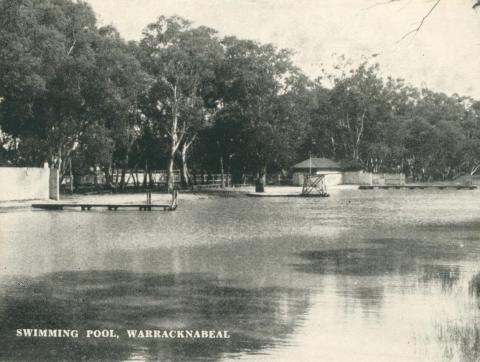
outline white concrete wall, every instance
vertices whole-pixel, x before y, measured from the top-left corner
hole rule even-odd
[[[325,184],[328,186],[340,185],[343,184],[343,173],[339,172],[335,172],[337,173],[331,173],[325,174]]]
[[[58,169],[50,169],[49,178],[49,198],[55,200],[60,200],[60,186],[59,173]]]
[[[386,185],[405,185],[405,174],[401,173],[397,173],[399,174],[384,174],[385,182]]]
[[[372,173],[360,171],[356,171],[354,172],[344,172],[343,175],[343,184],[350,185],[371,185],[372,183]]]
[[[384,173],[380,174],[373,174],[372,184],[375,185],[404,185],[405,183],[405,175],[402,173],[395,174],[391,173],[391,174],[387,173]]]
[[[0,201],[18,200],[49,199],[50,193],[50,168],[27,168],[5,167],[0,167]]]
[[[338,185],[344,184],[345,185],[405,185],[405,175],[401,173],[399,174],[373,174],[369,172],[360,171],[342,172],[323,172],[321,171],[316,174],[325,174],[325,181],[327,186]],[[304,179],[303,173],[293,173],[293,184],[297,186],[302,186]]]

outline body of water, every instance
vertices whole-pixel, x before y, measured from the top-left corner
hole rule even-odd
[[[328,198],[293,198],[203,197],[182,199],[176,212],[100,211],[56,211],[8,210],[0,213],[0,359],[29,360],[109,359],[114,360],[161,360],[366,361],[480,361],[480,191],[410,190],[364,191],[344,190],[335,192]],[[126,337],[126,329],[195,330],[229,330],[231,339],[135,339]],[[120,338],[28,338],[15,336],[16,330],[25,328],[115,329]]]

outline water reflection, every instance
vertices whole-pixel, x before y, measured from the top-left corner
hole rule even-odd
[[[408,271],[411,267],[411,264],[402,262],[402,254],[387,250],[384,248],[350,248],[346,249],[341,249],[310,251],[306,251],[298,254],[308,262],[294,265],[295,269],[301,271],[308,273],[367,276],[372,275],[381,275],[395,272],[399,273]]]
[[[480,321],[480,316],[476,315],[472,315],[467,318],[464,317],[458,320],[451,320],[444,324],[438,325],[438,338],[442,345],[445,360],[456,360],[472,362],[476,362],[480,360],[480,329],[479,325]]]
[[[467,302],[468,306],[476,305],[476,308],[466,308],[454,318],[450,318],[444,323],[438,323],[438,338],[444,347],[445,356],[453,359],[456,357],[463,361],[468,361],[475,362],[480,360],[480,273],[478,273],[470,279],[468,286],[469,294],[475,299]]]
[[[438,241],[430,242],[425,240],[405,239],[374,239],[365,241],[365,247],[359,248],[348,248],[304,251],[297,254],[306,262],[293,265],[296,270],[308,273],[345,275],[372,276],[391,274],[405,275],[417,270],[419,263],[424,263],[428,260],[460,260],[468,257],[474,249],[478,249],[478,243],[471,243],[466,248],[465,243],[454,243]],[[423,265],[423,277],[426,281],[439,278],[450,279],[453,283],[459,272],[457,265],[450,268],[431,265]]]
[[[480,273],[479,273],[474,276],[473,276],[471,280],[470,279],[469,288],[470,294],[474,295],[475,297],[480,298]]]
[[[16,278],[4,281],[0,303],[0,358],[23,360],[106,359],[125,360],[136,357],[157,360],[190,360],[194,358],[218,359],[226,353],[233,354],[243,352],[253,353],[286,339],[296,328],[309,308],[309,294],[307,290],[269,287],[263,288],[244,288],[235,286],[235,281],[218,279],[201,274],[171,274],[167,275],[143,274],[120,271],[90,271],[53,273],[30,279]],[[114,328],[125,333],[125,329],[170,329],[229,330],[232,337],[227,340],[211,340],[173,339],[151,340],[128,339],[124,334],[120,340],[94,339],[15,338],[14,333],[17,328],[54,328],[86,330],[91,329]]]
[[[358,240],[359,247],[335,249],[305,250],[295,255],[302,261],[292,264],[294,270],[303,273],[335,278],[334,291],[339,298],[335,303],[343,308],[346,320],[356,320],[359,310],[364,321],[362,333],[376,324],[383,325],[382,329],[385,333],[389,320],[396,321],[388,314],[395,309],[401,318],[424,321],[410,331],[411,335],[408,344],[415,347],[415,352],[411,355],[403,355],[402,359],[419,360],[451,360],[480,361],[480,272],[468,280],[472,266],[469,260],[475,265],[479,255],[478,237],[467,233],[477,231],[466,227],[456,234],[439,236],[438,231],[429,226],[416,228],[416,236],[425,236],[420,239],[405,239],[391,238]],[[476,301],[468,298],[465,287],[467,283],[469,295],[475,296]],[[394,330],[401,326],[394,322],[389,329]],[[478,309],[472,309],[472,303],[479,305]],[[431,319],[435,320],[433,325],[429,325]]]
[[[443,291],[446,292],[450,292],[452,289],[460,280],[461,269],[459,265],[448,265],[430,264],[426,264],[422,266],[421,278],[420,276],[421,282],[428,283],[439,282]]]

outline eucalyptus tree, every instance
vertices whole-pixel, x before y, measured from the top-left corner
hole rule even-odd
[[[114,146],[113,150],[108,158],[103,155],[98,155],[103,162],[96,164],[104,170],[108,186],[113,186],[113,181],[111,171],[114,162],[120,164],[122,171],[120,184],[123,189],[125,173],[131,148],[136,139],[140,136],[142,117],[139,104],[139,100],[146,92],[149,82],[148,76],[142,69],[136,57],[138,50],[137,45],[133,43],[126,43],[115,29],[109,26],[98,29],[98,35],[92,40],[92,47],[95,52],[94,67],[88,78],[88,90],[85,95],[86,109],[86,120],[90,125],[94,125],[106,137],[103,141],[106,148],[105,154],[109,154],[108,149],[109,139]],[[101,137],[96,139],[101,142]]]
[[[0,93],[3,100],[0,106],[2,129],[14,137],[20,148],[31,150],[23,156],[24,162],[37,163],[48,161],[64,173],[68,159],[78,142],[78,138],[83,128],[83,116],[85,109],[85,99],[86,79],[94,63],[94,52],[91,46],[91,39],[96,35],[95,15],[88,5],[82,2],[75,3],[65,0],[52,1],[28,0],[1,0],[0,5],[0,44]],[[33,149],[28,144],[34,145],[34,153]]]
[[[436,92],[426,89],[422,89],[413,111],[413,116],[427,124],[421,134],[421,138],[417,138],[412,147],[408,148],[412,157],[419,164],[417,168],[422,170],[421,177],[428,179],[441,179],[452,178],[465,171],[470,172],[464,168],[475,162],[475,145],[478,139],[477,117],[475,113],[472,100],[457,95],[449,96],[443,93]],[[411,132],[417,130],[415,124],[410,124],[410,132],[415,139],[415,134]]]
[[[18,156],[14,162],[29,165],[40,165],[47,161],[54,167],[58,168],[62,177],[71,163],[71,156],[86,149],[78,146],[83,142],[98,154],[102,151],[93,145],[95,141],[108,145],[111,140],[119,146],[123,141],[122,136],[128,128],[126,119],[137,112],[134,106],[136,95],[144,86],[139,84],[140,76],[140,65],[127,45],[113,28],[97,29],[95,16],[89,5],[82,1],[76,2],[68,0],[0,0],[0,115],[1,129],[11,136]],[[98,155],[108,174],[111,162]],[[99,131],[102,127],[101,137],[93,137],[93,129]],[[92,139],[86,140],[89,135]]]
[[[287,155],[291,155],[292,146],[296,139],[295,131],[304,124],[298,108],[285,106],[296,103],[292,94],[300,88],[300,83],[304,87],[308,83],[291,61],[291,53],[283,49],[278,49],[270,44],[262,45],[250,40],[241,40],[234,37],[227,37],[222,41],[225,51],[224,60],[217,71],[218,91],[221,97],[223,107],[218,115],[223,123],[229,120],[238,130],[231,144],[236,144],[238,148],[235,153],[235,157],[257,175],[258,190],[263,189],[267,168],[272,162],[282,166],[282,158]]]
[[[480,102],[478,101],[471,100],[471,104],[470,111],[463,121],[462,126],[464,130],[465,137],[465,141],[463,149],[463,163],[464,171],[473,176],[480,168]]]
[[[376,135],[377,129],[382,129],[382,124],[389,115],[391,110],[386,97],[383,79],[379,76],[377,66],[364,63],[344,76],[333,78],[334,86],[330,93],[330,124],[335,130],[332,141],[336,146],[336,153],[340,158],[349,159],[362,163],[364,155],[364,146],[368,141],[372,142]]]
[[[141,52],[140,58],[145,68],[153,78],[153,83],[149,90],[148,97],[148,108],[143,112],[156,121],[160,135],[163,133],[170,141],[167,182],[169,190],[174,187],[173,176],[176,154],[180,150],[183,165],[182,169],[184,181],[188,183],[188,177],[186,164],[188,150],[197,136],[198,131],[207,120],[208,107],[217,107],[216,101],[209,103],[205,101],[204,94],[215,75],[215,66],[222,53],[222,49],[216,37],[214,30],[204,27],[193,27],[191,23],[184,19],[177,17],[166,18],[162,16],[154,23],[148,25],[140,42]]]

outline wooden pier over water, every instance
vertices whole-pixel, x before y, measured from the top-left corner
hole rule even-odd
[[[473,190],[478,187],[474,185],[425,185],[413,184],[411,185],[365,185],[359,186],[360,191],[361,190],[387,189],[407,189],[411,190],[416,189],[439,189],[441,190],[446,189],[469,190]]]
[[[88,211],[94,208],[106,208],[107,210],[111,210],[116,211],[120,208],[135,209],[142,211],[151,211],[154,209],[160,209],[166,211],[172,211],[176,210],[178,203],[178,193],[176,189],[172,193],[172,198],[171,203],[167,204],[151,204],[151,192],[147,192],[147,202],[144,204],[131,204],[109,203],[38,203],[32,204],[32,207],[41,209],[50,210],[62,210],[65,208],[79,208],[83,211]]]

